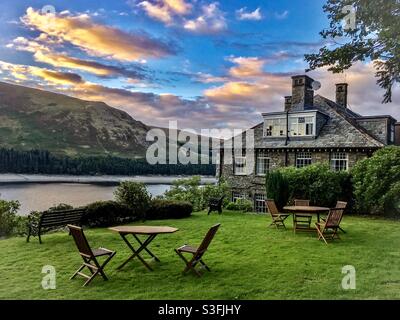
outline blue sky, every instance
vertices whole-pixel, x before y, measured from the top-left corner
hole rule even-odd
[[[2,1],[0,5],[0,76],[2,80],[59,92],[90,100],[100,100],[126,111],[135,118],[149,124],[166,126],[170,120],[177,120],[181,127],[201,128],[228,127],[247,127],[260,121],[259,112],[282,110],[283,96],[290,94],[290,76],[304,72],[307,65],[304,61],[304,54],[314,52],[325,43],[318,33],[329,24],[323,9],[324,0],[238,1],[179,0],[49,1],[23,1]],[[321,94],[333,99],[335,82],[350,82],[350,104],[353,109],[364,114],[393,113],[399,115],[396,104],[399,90],[395,90],[394,104],[384,106],[380,104],[382,93],[375,85],[372,63],[356,64],[356,66],[344,74],[333,75],[322,69],[309,74],[323,83]],[[53,5],[55,14],[47,14],[42,9]]]

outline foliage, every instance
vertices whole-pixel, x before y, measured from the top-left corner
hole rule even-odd
[[[226,207],[227,210],[237,211],[246,212],[252,212],[253,210],[253,202],[247,199],[237,199],[236,202],[229,202],[227,206]]]
[[[146,187],[143,183],[131,181],[122,181],[115,191],[114,194],[116,201],[132,210],[133,214],[138,217],[145,218],[145,215],[150,205],[151,196],[148,191]]]
[[[345,171],[334,171],[329,168],[329,165],[323,163],[319,163],[301,168],[289,167],[278,169],[284,178],[287,191],[287,201],[290,202],[297,198],[298,199],[309,199],[311,204],[323,206],[332,207],[335,205],[336,201],[341,200],[351,202],[352,196],[352,190],[351,177],[349,173]],[[267,197],[271,197],[269,193]]]
[[[177,219],[189,217],[193,211],[193,207],[191,203],[187,202],[172,200],[153,199],[151,202],[150,207],[146,215],[146,219],[150,220],[163,219]]]
[[[61,203],[59,204],[49,208],[48,211],[60,211],[73,209],[73,206],[72,206],[68,204]]]
[[[348,69],[357,61],[371,60],[375,63],[377,82],[385,91],[383,103],[391,102],[392,88],[395,84],[400,82],[400,21],[399,17],[400,11],[400,2],[396,0],[328,0],[324,8],[330,20],[330,25],[329,29],[324,30],[320,33],[325,39],[331,38],[336,42],[337,46],[326,45],[320,49],[317,54],[309,54],[305,56],[312,70],[320,67],[329,66],[329,70],[337,73]],[[346,6],[353,6],[355,15],[355,28],[351,27],[345,27],[342,22],[348,17],[349,11]],[[341,44],[335,41],[342,37],[343,44]]]
[[[268,198],[274,200],[279,210],[281,210],[287,203],[289,197],[288,192],[289,187],[287,182],[286,176],[282,175],[281,170],[274,170],[269,172],[266,176],[266,193]]]
[[[123,222],[127,222],[134,221],[136,217],[130,209],[126,206],[117,202],[113,201],[100,201],[91,204],[87,206],[86,211],[82,218],[82,224],[92,227],[106,227],[114,225]]]
[[[191,175],[195,174],[206,175],[215,175],[215,165],[198,165],[190,164],[186,165],[180,164],[163,164],[149,165],[145,159],[132,159],[109,156],[102,156],[82,157],[72,158],[67,156],[55,155],[43,150],[38,150],[22,151],[10,149],[0,148],[0,173],[11,173],[58,174],[85,175],[107,174],[108,175],[121,175],[158,174],[169,175],[182,174]]]
[[[19,220],[17,216],[17,212],[21,204],[17,201],[11,201],[1,200],[0,198],[0,237],[3,237],[13,235],[18,224]]]
[[[203,210],[207,207],[209,199],[215,197],[219,198],[223,195],[226,195],[224,202],[226,204],[229,198],[229,186],[226,181],[220,180],[217,185],[212,184],[208,184],[203,186],[201,184],[201,179],[199,175],[194,177],[185,179],[179,179],[174,181],[173,185],[170,190],[166,191],[164,195],[165,199],[190,202],[193,206],[193,211],[199,211]]]
[[[357,210],[361,213],[366,213],[392,215],[399,215],[400,189],[399,183],[400,179],[400,147],[390,146],[379,150],[370,158],[358,162],[352,170]]]

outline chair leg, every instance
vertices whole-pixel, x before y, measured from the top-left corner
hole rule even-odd
[[[318,234],[318,240],[320,240],[322,238],[326,245],[327,244],[328,244],[324,236],[323,237],[323,232],[321,230],[319,225],[316,225],[316,229]]]
[[[209,267],[207,267],[209,266],[205,264],[203,260],[200,259],[199,261],[206,269],[206,270],[210,272],[211,271]]]
[[[175,250],[175,251],[181,259],[185,262],[186,266],[182,273],[182,274],[186,274],[187,272],[191,270],[199,277],[201,277],[201,273],[198,272],[195,268],[195,267],[199,261],[194,260],[194,256],[189,262],[183,255],[183,254],[176,249]]]

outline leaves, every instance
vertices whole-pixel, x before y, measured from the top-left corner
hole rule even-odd
[[[400,2],[397,0],[328,0],[324,8],[330,20],[330,27],[320,32],[324,39],[330,39],[337,43],[334,48],[325,46],[317,53],[304,55],[309,64],[309,70],[313,70],[321,67],[328,66],[328,70],[337,73],[342,72],[350,68],[355,62],[369,60],[373,61],[376,69],[377,84],[386,91],[385,92],[382,103],[386,103],[391,102],[392,90],[393,86],[400,81],[400,7]],[[355,23],[354,28],[344,29],[343,22],[348,14],[347,7],[349,6],[353,7],[355,14]],[[347,42],[344,44],[340,45],[335,41],[339,38]]]

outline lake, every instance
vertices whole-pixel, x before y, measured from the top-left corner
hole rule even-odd
[[[10,200],[19,200],[21,204],[19,214],[25,215],[32,211],[43,211],[54,205],[61,203],[65,203],[74,206],[83,206],[96,201],[103,200],[112,200],[114,191],[117,186],[112,186],[89,184],[67,183],[30,183],[28,184],[16,184],[0,185],[0,191],[1,199]],[[161,184],[159,185],[147,185],[149,192],[154,196],[160,195],[170,188],[170,185]]]
[[[43,211],[54,205],[61,203],[69,204],[75,207],[79,206],[83,206],[96,201],[113,200],[113,193],[117,186],[117,182],[123,180],[128,180],[140,181],[146,184],[148,191],[154,196],[160,195],[170,188],[173,181],[180,177],[128,177],[125,179],[122,177],[79,177],[79,181],[91,181],[86,183],[76,183],[78,177],[64,176],[6,175],[0,175],[0,194],[1,199],[10,200],[16,200],[20,201],[21,207],[18,214],[25,215],[32,211]],[[202,177],[202,183],[212,183],[216,180],[211,177]]]

